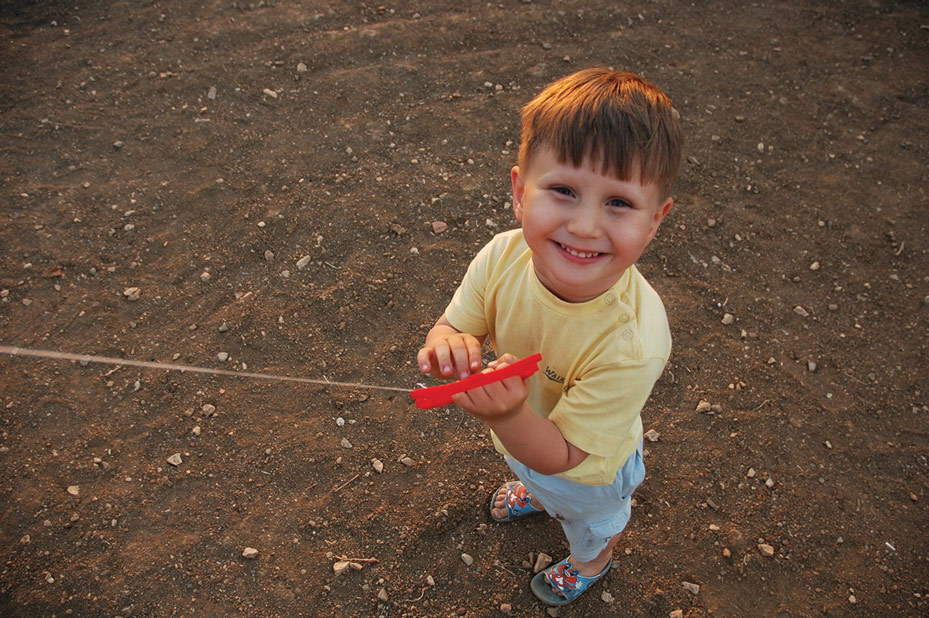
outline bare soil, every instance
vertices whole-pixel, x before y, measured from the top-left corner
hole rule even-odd
[[[929,357],[929,199],[929,8],[924,1],[549,1],[342,3],[286,0],[8,1],[0,4],[0,343],[31,348],[408,388],[422,380],[412,361],[429,325],[445,306],[474,252],[495,233],[513,226],[507,183],[519,134],[518,109],[546,83],[578,68],[605,65],[637,71],[667,90],[680,112],[689,144],[675,207],[640,266],[667,303],[674,337],[674,356],[645,410],[648,473],[610,575],[559,616],[925,616],[929,611]],[[529,589],[531,554],[565,555],[558,523],[547,519],[497,526],[486,513],[490,492],[508,475],[483,426],[456,408],[419,412],[405,393],[5,356],[0,359],[0,614],[16,616],[545,616]],[[332,566],[345,557],[362,567],[335,576]]]

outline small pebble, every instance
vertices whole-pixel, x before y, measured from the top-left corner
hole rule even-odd
[[[209,417],[214,415],[216,411],[216,407],[212,404],[207,403],[202,406],[201,411],[203,415]]]
[[[389,599],[388,595],[385,588],[381,588],[378,592],[377,597],[380,602],[387,603]]]
[[[337,576],[342,574],[346,572],[350,567],[349,561],[341,560],[333,564],[333,571]]]
[[[650,429],[643,435],[647,440],[651,442],[657,442],[662,434],[654,429]]]
[[[683,581],[682,584],[685,590],[686,590],[692,594],[695,595],[699,594],[700,590],[700,585],[687,581]]]
[[[549,555],[541,551],[536,558],[533,568],[534,573],[538,573],[540,572],[552,564],[553,558]]]
[[[404,465],[409,467],[414,465],[415,463],[412,459],[406,456],[404,456],[398,461]]]
[[[758,544],[758,548],[760,552],[763,556],[770,557],[774,555],[775,553],[773,546],[765,543]]]
[[[512,605],[508,603],[501,603],[500,607],[499,608],[502,613],[507,614],[511,613],[512,609]]]
[[[209,272],[205,271],[201,273],[199,277],[202,282],[208,282],[211,278],[211,276]]]
[[[821,268],[820,262],[816,261],[815,261],[809,266],[809,270],[813,271],[817,271]]]
[[[382,473],[384,469],[384,465],[380,460],[375,458],[376,459],[372,459],[372,466],[374,469],[378,474]]]
[[[448,226],[444,221],[433,221],[432,226],[433,232],[437,234],[441,233],[447,230]]]
[[[139,300],[140,294],[140,288],[136,287],[129,287],[124,289],[123,294],[129,301],[135,301]]]
[[[683,610],[679,609],[678,609],[671,611],[669,614],[669,618],[683,618]]]
[[[296,69],[298,73],[302,73],[307,71],[308,69],[307,65],[306,64],[302,62],[298,62]]]
[[[274,260],[275,256],[274,252],[270,250],[266,250],[264,253],[264,258],[267,262],[271,262]]]
[[[349,449],[353,448],[353,446],[346,438],[342,438],[340,444],[343,448]]]
[[[733,315],[729,313],[725,313],[722,319],[722,324],[727,325],[731,325],[734,321],[734,317]]]
[[[245,547],[242,553],[242,557],[248,559],[256,559],[259,553],[258,550],[250,547]]]
[[[609,604],[614,602],[614,598],[612,594],[607,591],[603,591],[601,595],[601,600],[604,602]]]
[[[223,322],[218,328],[219,333],[220,332],[226,332],[230,329],[226,322]]]
[[[215,86],[210,86],[210,87],[207,94],[207,98],[211,100],[216,100],[217,90]]]
[[[72,485],[68,487],[67,488],[67,493],[73,496],[79,496],[80,494],[80,487],[77,485]]]
[[[230,355],[226,352],[219,352],[217,355],[217,359],[222,362],[224,362],[228,360]]]
[[[427,575],[426,579],[426,583],[430,586],[435,586],[435,580],[432,575]]]
[[[182,458],[180,453],[175,453],[167,458],[167,462],[173,466],[178,466],[183,463]]]
[[[471,566],[473,563],[473,557],[466,553],[462,553],[461,555],[461,559],[465,564],[467,566]]]
[[[712,408],[711,404],[705,400],[701,400],[698,404],[695,411],[701,413],[707,413],[711,412]]]
[[[311,260],[311,256],[304,256],[297,261],[296,265],[298,270],[304,270]]]

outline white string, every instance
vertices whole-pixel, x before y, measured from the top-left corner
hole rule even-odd
[[[44,350],[17,347],[0,344],[0,353],[19,356],[75,361],[83,363],[94,363],[123,366],[132,366],[153,369],[168,370],[258,379],[293,382],[318,385],[370,389],[404,392],[409,392],[409,389],[387,386],[383,386],[296,377],[251,372],[216,369],[181,364],[146,361]]]

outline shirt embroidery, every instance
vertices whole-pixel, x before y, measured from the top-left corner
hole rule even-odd
[[[550,380],[561,384],[565,384],[565,378],[556,373],[550,366],[546,366],[544,373],[546,377]]]

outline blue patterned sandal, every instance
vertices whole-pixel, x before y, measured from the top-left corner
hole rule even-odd
[[[501,522],[509,522],[536,513],[542,512],[544,510],[535,507],[531,502],[532,498],[529,495],[525,486],[519,481],[510,481],[499,487],[492,495],[490,501],[490,506],[491,516],[494,521]],[[504,489],[506,490],[505,499],[505,504],[507,512],[507,516],[503,518],[494,517],[493,512],[497,495]]]
[[[572,602],[583,592],[594,583],[600,579],[610,570],[612,563],[612,558],[600,573],[592,577],[586,577],[579,575],[577,571],[572,568],[569,558],[565,559],[538,573],[531,581],[531,588],[533,592],[540,600],[549,605],[556,606],[565,605]]]

